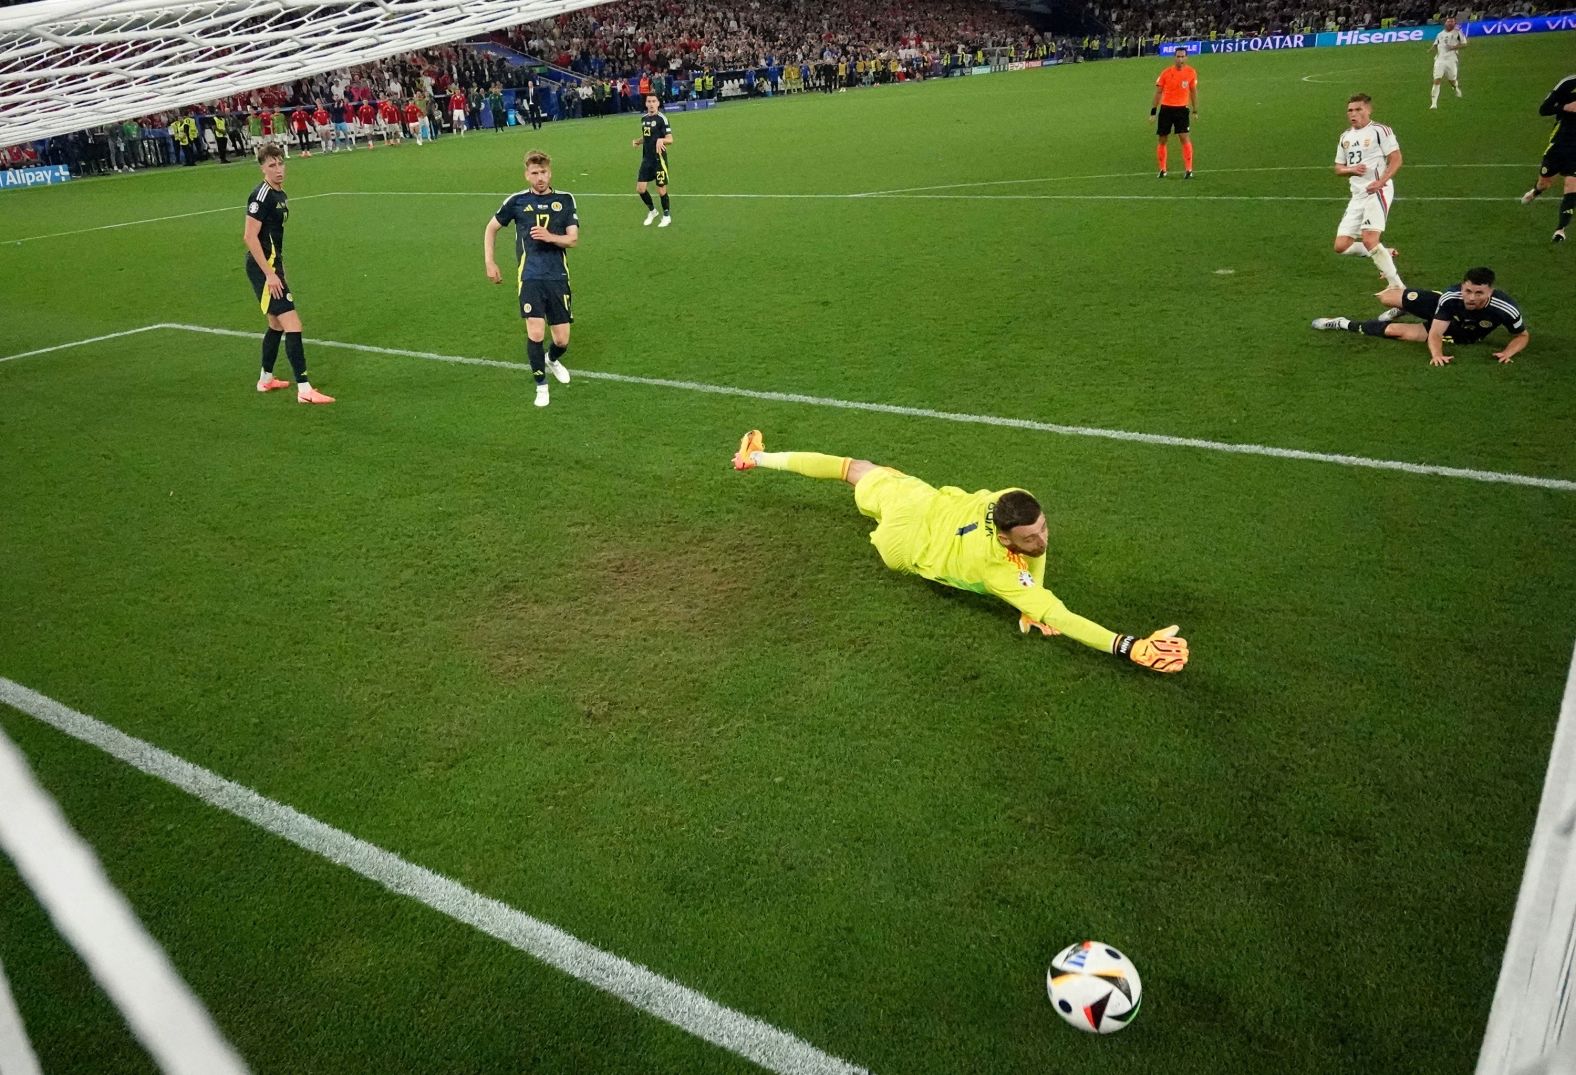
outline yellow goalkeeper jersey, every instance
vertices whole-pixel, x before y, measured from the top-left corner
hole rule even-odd
[[[1117,635],[1098,624],[1072,612],[1044,585],[1045,557],[1025,557],[1001,545],[993,518],[996,500],[1008,490],[967,492],[955,487],[935,488],[915,477],[884,468],[867,474],[855,488],[856,501],[861,511],[881,523],[869,537],[887,566],[960,589],[997,596],[1035,621],[1054,627],[1084,645],[1110,652]]]

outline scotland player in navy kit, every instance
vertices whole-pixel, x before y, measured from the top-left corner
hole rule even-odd
[[[1371,336],[1427,343],[1431,365],[1444,366],[1455,357],[1444,352],[1444,344],[1474,344],[1482,341],[1497,328],[1504,327],[1512,336],[1504,348],[1493,355],[1502,364],[1507,364],[1529,344],[1530,334],[1518,305],[1506,293],[1494,288],[1495,273],[1485,266],[1468,269],[1461,283],[1441,292],[1390,287],[1377,295],[1384,305],[1418,317],[1424,324],[1401,323],[1376,319],[1360,322],[1345,318],[1319,318],[1311,326],[1320,330],[1342,330]]]
[[[642,149],[642,162],[637,178],[636,191],[648,209],[643,225],[648,226],[658,217],[658,211],[648,192],[648,183],[655,181],[661,205],[659,227],[671,226],[670,205],[668,191],[668,165],[666,151],[673,140],[672,128],[666,117],[660,110],[660,98],[652,94],[645,97],[645,112],[642,116],[642,134],[631,141],[633,146]]]
[[[1532,188],[1522,196],[1522,204],[1529,204],[1552,185],[1556,176],[1563,176],[1563,192],[1557,228],[1552,237],[1555,243],[1567,241],[1566,231],[1576,214],[1576,74],[1562,80],[1546,97],[1539,110],[1540,115],[1554,117],[1555,123],[1546,152],[1540,164],[1539,176]]]
[[[259,394],[290,387],[290,383],[275,377],[273,371],[282,341],[294,375],[298,402],[310,404],[333,404],[334,398],[316,390],[310,383],[302,338],[303,328],[286,275],[283,252],[285,223],[289,215],[287,196],[283,188],[285,175],[285,150],[276,143],[265,143],[256,152],[263,180],[249,195],[242,238],[247,252],[245,268],[259,308],[266,319],[267,329],[262,338],[261,371],[256,387]]]
[[[495,261],[495,235],[511,223],[516,228],[517,280],[520,308],[527,332],[527,354],[536,384],[535,406],[544,407],[549,404],[548,371],[561,383],[568,384],[571,375],[561,361],[568,348],[572,321],[570,280],[567,265],[567,250],[579,242],[578,216],[573,195],[552,189],[551,159],[543,152],[532,150],[525,155],[525,177],[530,187],[509,197],[488,224],[483,238],[486,275],[495,283],[502,283],[502,275]],[[548,327],[552,337],[550,351],[544,348]]]

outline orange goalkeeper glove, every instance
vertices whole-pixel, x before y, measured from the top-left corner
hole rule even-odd
[[[1180,627],[1173,625],[1140,639],[1133,636],[1119,636],[1113,644],[1113,652],[1151,670],[1166,673],[1180,672],[1185,666],[1189,657],[1188,642],[1177,635]]]
[[[1027,634],[1032,629],[1036,629],[1043,635],[1048,637],[1062,634],[1057,628],[1036,621],[1026,615],[1021,614],[1018,625],[1020,633]]]

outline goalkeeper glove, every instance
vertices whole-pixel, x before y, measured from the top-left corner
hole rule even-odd
[[[1149,669],[1164,673],[1181,672],[1189,658],[1188,642],[1177,636],[1178,626],[1173,625],[1141,639],[1131,635],[1118,637],[1113,645],[1113,652]]]
[[[1020,614],[1019,627],[1020,633],[1027,634],[1032,629],[1036,629],[1043,635],[1048,637],[1062,634],[1057,628],[1035,621],[1026,615]]]

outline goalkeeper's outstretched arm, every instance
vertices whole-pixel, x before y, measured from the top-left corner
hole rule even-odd
[[[1119,635],[1071,611],[1049,591],[1039,586],[1025,589],[1007,598],[1020,612],[1020,632],[1036,628],[1047,634],[1063,634],[1091,648],[1099,649],[1157,672],[1168,673],[1180,672],[1186,665],[1189,657],[1187,640],[1178,636],[1179,627],[1171,626],[1142,638],[1132,635]]]

